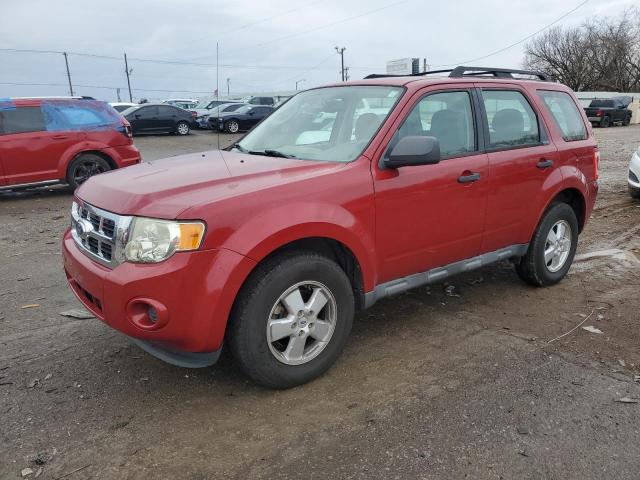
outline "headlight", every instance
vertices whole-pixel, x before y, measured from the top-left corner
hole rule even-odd
[[[132,222],[124,252],[126,261],[141,263],[156,263],[166,260],[178,251],[198,250],[204,236],[205,226],[202,222],[179,222],[137,217]]]

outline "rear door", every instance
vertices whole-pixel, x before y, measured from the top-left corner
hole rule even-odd
[[[134,114],[132,120],[130,120],[134,132],[145,132],[149,133],[158,131],[162,128],[158,119],[158,107],[154,106],[148,106],[138,109]]]
[[[58,171],[60,160],[68,148],[84,138],[84,132],[48,131],[41,106],[19,106],[14,109],[0,111],[0,117],[2,149],[0,149],[0,158],[7,185],[12,185],[61,179],[65,176]]]
[[[180,110],[178,108],[171,106],[158,106],[158,124],[162,131],[171,132],[175,131],[176,124],[180,120],[179,115]]]
[[[405,107],[376,154],[373,167],[376,209],[376,241],[379,261],[380,283],[442,266],[478,255],[482,238],[489,181],[488,174],[488,157],[483,151],[481,128],[476,119],[479,106],[472,88],[444,89],[431,87],[422,91]],[[439,140],[442,159],[438,164],[404,167],[397,169],[383,169],[380,160],[389,154],[394,145],[404,136],[433,136]],[[369,112],[360,116],[359,120],[376,113]]]
[[[487,212],[485,230],[481,249],[482,253],[494,251],[512,245],[529,243],[532,226],[537,222],[534,210],[534,199],[543,192],[543,185],[548,178],[553,175],[560,177],[559,164],[560,157],[556,147],[550,139],[543,117],[535,110],[535,103],[521,86],[506,84],[483,84],[479,90],[485,134],[485,143],[489,158],[489,167],[490,185],[487,203]]]

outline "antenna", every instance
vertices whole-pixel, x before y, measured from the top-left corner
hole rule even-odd
[[[219,99],[219,46],[217,41],[216,43],[216,101],[220,100]],[[218,150],[220,150],[220,133],[218,130],[217,135],[217,142]],[[217,109],[218,115],[220,115],[219,104],[217,104],[215,108]]]

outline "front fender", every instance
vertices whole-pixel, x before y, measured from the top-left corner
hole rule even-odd
[[[341,243],[351,251],[359,263],[362,274],[365,291],[371,290],[375,284],[374,262],[375,254],[375,245],[372,226],[373,212],[360,218],[345,208],[334,204],[311,202],[295,203],[295,208],[290,205],[284,205],[264,212],[246,221],[234,232],[229,236],[221,247],[234,251],[246,256],[257,263],[282,246],[297,240],[316,237],[333,239]]]

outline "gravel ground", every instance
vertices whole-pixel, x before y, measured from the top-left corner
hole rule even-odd
[[[631,154],[640,144],[640,127],[596,129],[601,151],[601,193],[592,218],[580,239],[578,260],[563,283],[543,291],[522,285],[507,262],[450,280],[456,296],[449,296],[439,284],[385,300],[358,316],[347,349],[335,367],[315,382],[287,391],[263,390],[246,381],[227,358],[212,368],[195,371],[171,367],[149,356],[97,320],[66,318],[58,313],[80,306],[65,284],[59,249],[60,236],[67,225],[71,195],[64,189],[0,194],[0,409],[0,479],[20,478],[26,468],[43,479],[138,479],[280,478],[441,479],[633,479],[640,470],[640,403],[624,403],[640,398],[640,384],[633,377],[640,374],[640,261],[640,205],[626,195],[626,168]],[[217,134],[198,132],[188,137],[140,137],[135,139],[146,160],[218,147]],[[586,322],[603,332],[595,335],[580,328],[554,342],[548,341],[570,330],[589,316]],[[220,135],[221,147],[236,137]]]

